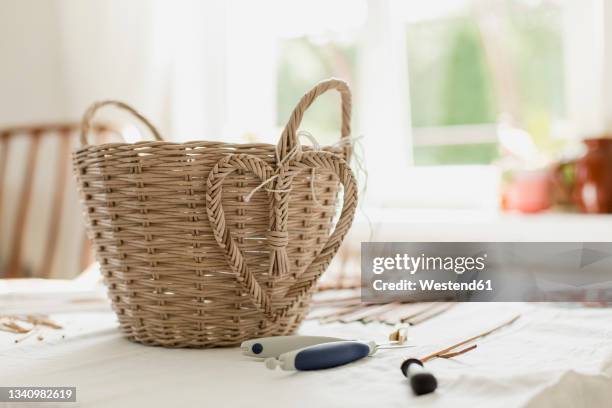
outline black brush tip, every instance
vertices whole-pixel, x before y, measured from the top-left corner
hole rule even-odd
[[[426,373],[419,373],[411,376],[410,381],[413,392],[417,395],[422,395],[426,394],[431,393],[436,390],[437,386],[437,381],[435,377],[430,373],[424,372]]]

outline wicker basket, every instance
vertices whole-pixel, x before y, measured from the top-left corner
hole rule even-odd
[[[201,141],[182,143],[165,142],[146,119],[122,102],[108,101],[96,103],[84,114],[81,138],[82,147],[73,153],[73,165],[86,215],[88,228],[121,329],[129,339],[146,344],[173,347],[207,347],[235,345],[248,338],[292,334],[304,317],[315,284],[334,256],[352,222],[357,202],[356,183],[347,162],[351,152],[350,135],[351,100],[349,87],[341,80],[331,79],[319,84],[303,97],[293,112],[277,146],[266,144],[234,144]],[[318,96],[330,89],[339,90],[342,100],[341,147],[310,148],[299,145],[297,130],[305,111]],[[104,105],[114,105],[130,112],[148,126],[158,141],[88,145],[87,136],[95,112]],[[336,217],[340,184],[343,189],[340,217]]]

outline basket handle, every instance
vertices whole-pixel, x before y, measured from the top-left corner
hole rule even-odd
[[[317,97],[331,89],[337,90],[341,96],[341,113],[342,117],[341,128],[341,141],[346,143],[343,147],[343,157],[346,161],[350,161],[350,156],[352,149],[351,144],[348,139],[350,136],[350,125],[352,104],[351,99],[351,92],[347,83],[342,80],[332,78],[319,83],[307,93],[303,96],[293,111],[283,131],[277,147],[279,158],[281,162],[297,144],[297,131],[303,118],[305,112],[311,105]]]
[[[87,109],[82,119],[80,129],[80,142],[82,146],[88,145],[88,135],[95,115],[100,108],[111,105],[130,113],[146,126],[151,131],[156,141],[164,141],[157,129],[141,114],[133,108],[126,104],[126,103],[114,100],[105,100],[103,101],[95,102]]]

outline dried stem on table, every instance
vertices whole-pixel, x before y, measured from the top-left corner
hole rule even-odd
[[[476,344],[456,352],[449,353],[445,354],[440,354],[436,357],[448,359],[451,358],[461,355],[477,348]]]
[[[329,282],[319,282],[317,287],[317,291],[322,292],[334,290],[359,289],[362,287],[361,281],[359,279],[355,280],[351,279],[349,280],[344,280]]]
[[[408,319],[403,320],[401,321],[411,325],[415,325],[421,323],[439,315],[443,313],[448,310],[456,304],[454,303],[442,303],[438,304],[434,303],[430,308]]]
[[[41,329],[37,326],[34,326],[29,332],[22,337],[14,340],[15,343],[19,343],[31,337],[35,334],[37,334],[40,330]]]
[[[475,336],[469,338],[451,346],[444,349],[431,354],[420,359],[423,363],[434,358],[439,357],[448,353],[457,348],[473,341],[484,337],[491,334],[496,331],[502,328],[510,325],[516,321],[520,316],[520,314],[510,320],[494,328],[482,333]]]
[[[49,327],[55,329],[60,329],[64,328],[60,325],[52,321],[45,317],[37,316],[27,316],[26,318],[28,322],[33,324],[36,325],[41,325]]]
[[[15,339],[15,343],[19,343],[29,338],[40,331],[42,327],[50,328],[55,330],[59,330],[63,328],[62,326],[54,322],[45,316],[35,315],[18,316],[12,315],[4,316],[0,315],[0,331],[3,331],[16,334],[24,334],[25,336]],[[37,337],[39,341],[43,340],[43,335]],[[23,324],[30,325],[26,328]]]

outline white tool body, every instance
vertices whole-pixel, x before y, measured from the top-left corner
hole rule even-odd
[[[283,336],[267,337],[249,340],[244,342],[240,346],[244,355],[261,358],[277,357],[285,353],[296,350],[315,345],[346,340],[341,338],[321,336]]]

